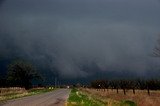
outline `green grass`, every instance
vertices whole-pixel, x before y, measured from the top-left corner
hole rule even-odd
[[[89,94],[83,93],[80,91],[76,89],[72,89],[70,94],[68,100],[67,106],[138,106],[133,102],[128,100],[118,101],[108,98],[109,99],[105,100],[104,99],[97,96],[89,96]]]
[[[120,106],[137,106],[134,102],[127,100],[123,101],[122,100]]]
[[[101,101],[93,99],[93,98],[81,93],[81,92],[76,89],[72,89],[68,99],[68,103],[67,106],[105,106],[105,104]]]

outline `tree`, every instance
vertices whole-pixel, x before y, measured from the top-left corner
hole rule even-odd
[[[25,87],[25,89],[29,89],[32,85],[32,80],[36,79],[40,79],[41,78],[36,71],[36,69],[32,66],[33,65],[24,61],[18,60],[19,61],[15,61],[8,66],[8,69],[7,78],[10,86],[12,86]]]
[[[100,89],[104,89],[104,92],[107,87],[107,90],[109,86],[108,81],[104,80],[96,80],[91,82],[91,87],[98,89],[96,90]]]
[[[129,87],[129,81],[125,80],[120,80],[120,86],[122,90],[123,88],[124,95],[126,95],[126,89],[130,88]]]
[[[143,90],[147,88],[146,81],[141,79],[137,79],[139,80],[136,80],[137,86],[138,89]]]
[[[119,93],[118,89],[120,88],[120,81],[119,80],[115,80],[114,82],[114,86],[116,87],[114,87],[117,91],[117,95]]]
[[[135,89],[137,86],[137,84],[135,80],[130,80],[129,83],[130,89],[134,90],[133,91],[133,94],[135,94]]]

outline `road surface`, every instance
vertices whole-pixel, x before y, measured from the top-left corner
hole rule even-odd
[[[25,97],[18,99],[9,101],[1,106],[65,106],[65,103],[69,95],[70,91],[69,89],[58,89],[60,90],[56,90],[52,92],[50,92],[43,94],[31,96]]]

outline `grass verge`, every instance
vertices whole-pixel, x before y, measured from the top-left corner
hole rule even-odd
[[[85,92],[81,92],[81,91],[76,89],[72,89],[68,99],[67,106],[135,106],[137,105],[133,102],[128,100],[118,101],[108,98],[109,99],[104,99],[96,95],[92,95]]]
[[[72,89],[70,94],[68,100],[67,106],[105,106],[105,102],[104,104],[102,101],[100,101],[88,96],[89,95],[86,95],[76,89]]]

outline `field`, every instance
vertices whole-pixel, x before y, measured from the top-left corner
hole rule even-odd
[[[124,95],[122,90],[119,90],[119,93],[117,94],[116,90],[114,90],[112,91],[111,89],[107,90],[103,91],[105,90],[101,90],[97,91],[96,89],[81,89],[82,91],[87,93],[88,94],[97,98],[101,98],[101,100],[106,101],[115,101],[119,102],[124,101],[132,101],[138,105],[136,106],[159,106],[160,102],[160,91],[151,91],[150,95],[148,95],[146,90],[138,90],[134,91],[137,93],[133,94],[132,90],[127,90],[126,95]],[[110,106],[112,106],[111,104]]]
[[[0,102],[5,102],[7,100],[14,99],[26,96],[31,96],[32,95],[39,94],[51,91],[54,89],[44,88],[35,88],[28,90],[23,89],[25,88],[15,87],[11,87],[9,88],[0,88]]]

